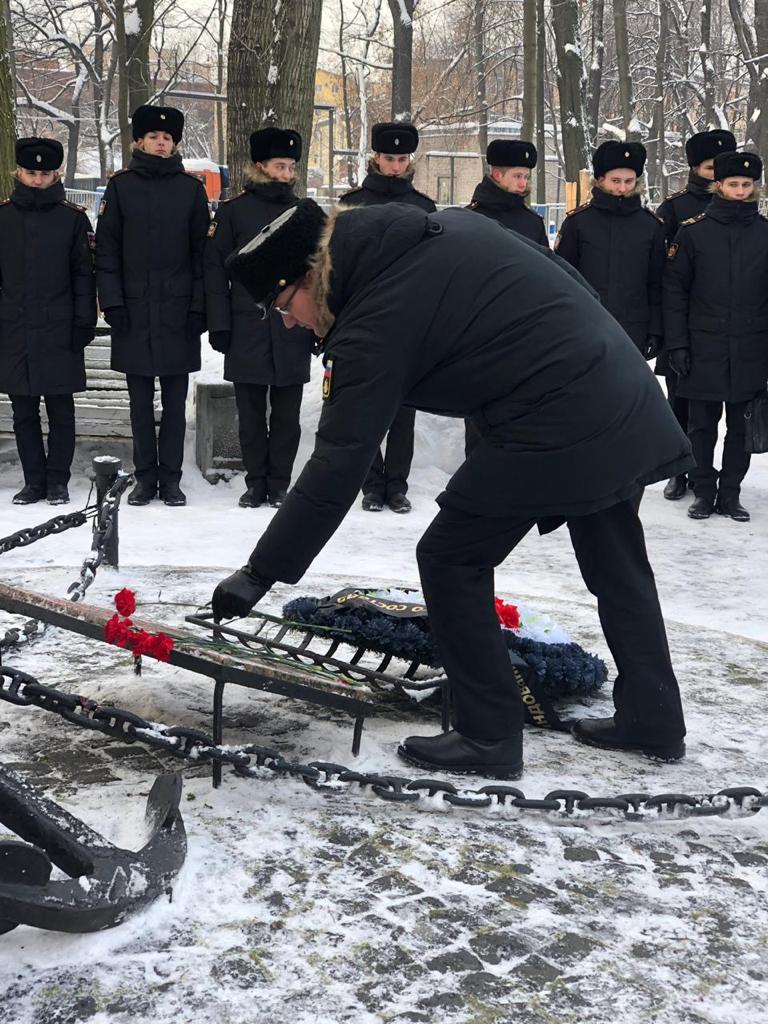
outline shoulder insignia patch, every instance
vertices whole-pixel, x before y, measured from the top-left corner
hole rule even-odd
[[[572,210],[566,213],[566,217],[572,216],[577,213],[582,212],[592,206],[591,200],[587,201],[587,202],[576,207]]]
[[[12,200],[8,199],[7,199],[0,201],[0,206],[4,206],[10,204]]]
[[[247,194],[245,188],[238,193],[224,200],[220,200],[219,205],[221,206],[226,205],[243,196]]]
[[[74,203],[65,199],[61,201],[61,204],[73,209],[77,210],[83,213],[86,213],[86,208],[80,205]]]
[[[701,213],[690,218],[685,219],[681,222],[680,226],[689,225],[697,223],[704,219],[706,213]]]
[[[667,251],[667,259],[672,260],[675,258],[679,248],[679,244],[675,242],[670,245]]]
[[[324,402],[329,399],[331,395],[332,380],[333,366],[334,362],[333,358],[326,358],[324,365],[324,370],[322,382],[322,398]]]
[[[682,196],[688,194],[688,189],[689,188],[685,187],[678,191],[667,196],[665,200],[672,200]]]
[[[218,221],[212,220],[209,226],[207,233],[207,238],[212,238],[215,236],[218,225]]]

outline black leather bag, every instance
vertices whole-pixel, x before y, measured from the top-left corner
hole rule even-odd
[[[748,453],[756,454],[768,452],[768,388],[759,393],[747,403],[745,411],[745,448]]]

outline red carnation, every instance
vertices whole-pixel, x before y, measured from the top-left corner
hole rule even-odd
[[[130,631],[128,638],[128,644],[134,657],[138,657],[145,653],[149,653],[149,646],[152,639],[151,635],[142,629],[135,629]]]
[[[148,655],[158,660],[165,662],[169,662],[170,653],[174,645],[173,639],[162,632],[150,638],[146,652]]]
[[[124,622],[120,620],[116,613],[106,623],[104,629],[104,636],[106,641],[111,644],[121,647],[126,647],[129,639],[129,632],[128,625]]]
[[[511,604],[507,604],[498,598],[495,598],[495,606],[498,619],[502,626],[511,630],[517,629],[520,625],[520,615],[517,607]]]
[[[115,595],[114,602],[116,608],[119,614],[123,616],[131,616],[136,610],[136,604],[135,593],[129,589],[124,588]]]

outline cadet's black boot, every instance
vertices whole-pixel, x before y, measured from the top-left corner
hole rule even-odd
[[[45,495],[43,489],[35,486],[27,484],[18,492],[12,497],[12,503],[19,505],[26,505],[39,502]]]
[[[248,508],[255,508],[259,507],[264,503],[265,497],[263,492],[258,492],[256,488],[249,487],[239,499],[238,503],[239,507]]]
[[[688,483],[686,475],[680,475],[670,478],[663,490],[664,498],[671,501],[680,500],[687,492]]]
[[[714,513],[714,504],[710,499],[702,497],[697,497],[688,509],[688,516],[693,519],[701,520],[709,518]]]
[[[269,495],[268,504],[273,508],[279,508],[285,500],[287,492],[284,490]]]
[[[715,511],[720,515],[727,516],[738,522],[749,522],[751,517],[749,512],[740,504],[738,495],[719,495],[717,501]]]
[[[522,733],[516,733],[502,740],[492,741],[475,740],[465,737],[454,731],[428,737],[414,736],[408,737],[398,748],[398,754],[403,760],[422,768],[488,776],[495,778],[516,779],[523,775]]]
[[[47,500],[49,504],[54,505],[65,504],[69,503],[70,499],[67,486],[64,484],[52,484],[47,486]]]
[[[185,506],[187,502],[186,496],[181,490],[177,482],[171,482],[163,485],[160,489],[160,498],[167,506]]]
[[[616,727],[613,716],[612,718],[583,719],[576,722],[572,727],[572,734],[579,742],[604,749],[638,752],[655,759],[670,762],[680,760],[685,756],[686,748],[683,740],[662,742],[657,744],[628,739],[620,735]]]
[[[129,494],[127,500],[129,505],[138,506],[148,505],[156,496],[156,486],[145,482],[139,481]]]
[[[397,494],[386,500],[389,507],[393,512],[401,514],[408,513],[412,510],[412,506],[408,498],[403,494]]]
[[[377,512],[383,510],[384,504],[382,499],[375,495],[371,494],[364,494],[362,501],[362,508],[366,511]]]

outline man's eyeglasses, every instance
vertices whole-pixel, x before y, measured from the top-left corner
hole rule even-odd
[[[300,279],[294,286],[287,298],[283,306],[278,306],[277,304],[273,304],[272,309],[283,317],[290,315],[290,305],[294,298],[300,286],[301,282]]]

